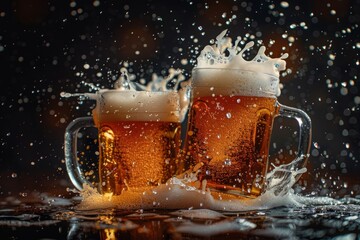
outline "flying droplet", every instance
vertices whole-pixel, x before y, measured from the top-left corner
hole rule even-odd
[[[281,7],[286,8],[290,7],[289,6],[289,3],[285,1],[283,1],[280,3]]]

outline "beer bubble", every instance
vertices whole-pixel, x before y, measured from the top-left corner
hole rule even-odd
[[[262,178],[261,175],[257,174],[255,180],[257,183],[261,182]]]
[[[16,178],[17,176],[17,172],[16,174],[15,172],[11,174],[12,179],[13,178]]]
[[[226,112],[226,116],[229,120],[230,119],[232,115],[231,114],[229,111],[227,114]]]
[[[239,103],[241,102],[241,99],[237,99],[236,102]]]
[[[224,163],[226,166],[231,166],[232,162],[231,163],[231,159],[226,159],[225,158]]]

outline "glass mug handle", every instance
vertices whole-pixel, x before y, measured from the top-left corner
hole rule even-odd
[[[65,158],[66,168],[69,176],[74,186],[79,190],[83,190],[83,184],[87,184],[93,186],[84,176],[77,159],[77,139],[78,133],[81,128],[95,127],[94,122],[92,117],[81,117],[72,121],[67,127],[65,132],[64,145]]]
[[[297,154],[297,158],[294,160],[296,164],[296,168],[302,168],[306,165],[310,150],[311,139],[312,133],[311,120],[309,116],[303,111],[299,109],[283,105],[278,103],[279,110],[278,111],[278,116],[290,118],[294,119],[297,121],[299,128],[299,142]],[[284,166],[289,170],[297,170],[292,163]],[[301,174],[296,175],[296,180],[300,179]]]

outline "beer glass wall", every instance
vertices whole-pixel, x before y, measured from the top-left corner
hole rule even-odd
[[[296,119],[300,127],[297,166],[301,168],[305,165],[309,149],[311,133],[311,120],[303,111],[282,105],[277,102],[276,94],[278,90],[278,77],[263,73],[238,69],[216,68],[195,68],[193,72],[191,109],[190,111],[185,152],[188,164],[193,166],[197,164],[201,164],[199,180],[202,184],[213,191],[236,195],[240,197],[248,197],[253,198],[259,196],[263,192],[268,165],[269,146],[274,118],[279,115]]]
[[[67,128],[65,136],[65,154],[67,169],[73,183],[78,189],[82,189],[84,183],[89,183],[84,176],[77,160],[77,134],[82,127],[96,126],[98,130],[100,155],[99,164],[99,174],[100,180],[99,187],[100,193],[108,193],[119,194],[123,191],[129,189],[136,190],[161,184],[175,174],[177,170],[177,161],[180,148],[180,111],[179,94],[174,91],[158,92],[136,91],[102,90],[96,94],[96,107],[93,111],[93,117],[76,118]]]

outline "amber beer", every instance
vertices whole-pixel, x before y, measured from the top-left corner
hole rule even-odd
[[[204,188],[208,188],[214,192],[221,192],[242,197],[255,198],[263,192],[268,165],[269,146],[274,118],[279,115],[292,118],[303,119],[299,124],[301,131],[299,150],[299,157],[303,157],[302,167],[307,158],[311,126],[310,121],[306,114],[300,110],[284,106],[278,103],[276,96],[278,92],[278,78],[271,75],[236,69],[216,69],[194,68],[193,73],[191,108],[189,114],[185,151],[188,168],[192,166],[201,166],[198,178]]]
[[[94,126],[98,128],[99,149],[100,154],[99,165],[99,189],[101,193],[121,194],[123,190],[139,190],[164,183],[171,177],[177,173],[177,164],[180,147],[180,95],[176,92],[158,92],[136,91],[102,90],[95,95],[96,106],[92,113],[93,119],[89,117],[76,119],[68,126],[65,136],[65,157],[68,173],[74,185],[81,190],[84,183],[90,184],[83,175],[76,156],[76,137],[80,128]]]
[[[164,183],[175,174],[176,168],[176,161],[180,140],[180,122],[152,121],[125,121],[107,122],[105,121],[100,123],[99,141],[100,149],[100,156],[99,171],[102,184],[102,192],[112,192],[116,194],[120,194],[124,190],[132,188],[133,189],[141,187],[154,186]]]
[[[176,173],[176,164],[179,147],[180,139],[179,98],[177,92],[119,92],[117,97],[115,91],[108,93],[103,93],[101,98],[98,104],[99,108],[94,110],[93,115],[97,126],[99,130],[99,144],[100,152],[99,171],[102,193],[111,192],[115,194],[120,194],[123,190],[154,186],[164,183]]]
[[[276,111],[276,98],[271,98],[251,96],[205,96],[201,97],[196,97],[193,101],[188,131],[189,147],[188,155],[196,162],[201,162],[204,164],[201,170],[200,177],[200,181],[206,180],[207,187],[221,191],[230,192],[239,190],[249,196],[258,196],[263,186],[265,174],[267,167],[267,161],[269,150],[270,135],[275,111]]]

